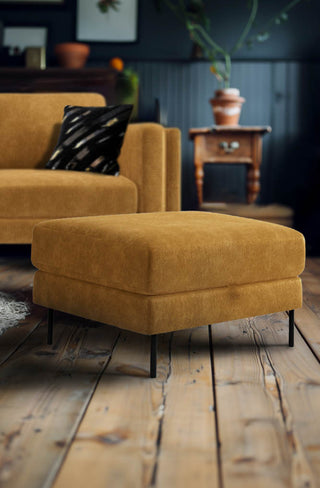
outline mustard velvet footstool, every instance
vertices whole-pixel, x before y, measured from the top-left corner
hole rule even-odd
[[[38,269],[35,275],[33,297],[35,303],[48,308],[48,342],[52,343],[53,310],[61,311],[151,336],[151,350],[150,371],[151,377],[156,377],[157,334],[176,330],[282,311],[289,311],[289,345],[293,347],[294,309],[302,305],[302,288],[299,276],[305,266],[305,248],[303,236],[294,230],[274,224],[233,216],[200,212],[165,212],[157,213],[71,218],[42,222],[34,228],[32,250],[32,262]]]

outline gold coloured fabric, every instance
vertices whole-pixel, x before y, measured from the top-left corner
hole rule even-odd
[[[42,271],[101,285],[120,290],[147,295],[160,295],[188,291],[202,290],[234,285],[238,285],[295,278],[303,271],[305,262],[305,244],[303,235],[292,229],[274,224],[239,217],[203,212],[165,212],[161,213],[132,214],[89,217],[43,222],[35,227],[33,236],[32,259],[35,266]]]

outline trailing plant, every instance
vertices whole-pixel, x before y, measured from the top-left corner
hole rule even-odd
[[[228,50],[220,45],[214,38],[210,28],[210,20],[206,11],[205,0],[154,0],[158,8],[165,4],[186,27],[193,42],[200,47],[204,55],[211,63],[210,70],[216,77],[221,84],[226,88],[230,87],[231,68],[232,64],[231,60],[235,53],[245,46],[250,48],[256,43],[261,43],[267,41],[270,36],[270,32],[273,27],[282,24],[288,20],[288,12],[304,0],[292,0],[286,4],[283,8],[274,15],[263,25],[256,29],[255,22],[259,8],[259,0],[248,0],[249,13],[247,21],[240,35],[232,48]]]

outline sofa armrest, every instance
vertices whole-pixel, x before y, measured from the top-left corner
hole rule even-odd
[[[166,129],[159,124],[151,123],[140,123],[138,124],[129,124],[125,137],[119,160],[120,170],[121,174],[131,180],[136,184],[138,191],[138,212],[154,212],[180,209],[180,133],[178,129]],[[174,182],[170,181],[173,176]]]
[[[166,136],[166,211],[181,211],[181,133],[179,129],[175,128],[165,128]]]

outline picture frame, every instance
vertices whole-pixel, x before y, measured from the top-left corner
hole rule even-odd
[[[9,52],[16,50],[23,52],[26,48],[37,47],[41,47],[46,48],[47,43],[48,31],[47,27],[43,26],[4,26],[3,45],[9,48]]]
[[[138,37],[138,0],[122,0],[117,10],[109,9],[107,13],[102,13],[95,2],[90,2],[87,0],[77,0],[77,9],[76,32],[77,41],[124,43],[132,43],[137,41]]]

